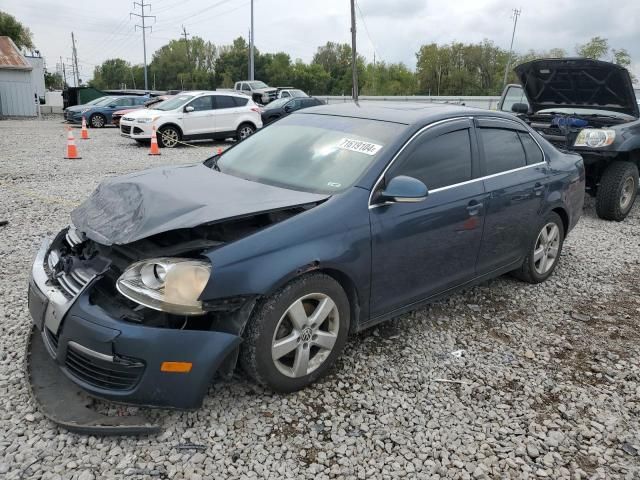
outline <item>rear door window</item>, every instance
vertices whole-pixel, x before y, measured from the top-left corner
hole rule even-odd
[[[479,128],[484,151],[485,171],[486,176],[507,171],[526,166],[527,164],[525,152],[517,131],[499,128]]]
[[[416,139],[406,157],[387,179],[400,175],[405,175],[419,179],[431,190],[461,183],[472,179],[472,158],[470,137],[468,128],[445,133],[434,138],[425,134],[422,139]]]
[[[543,162],[544,160],[543,152],[535,141],[529,133],[519,132],[520,139],[523,145],[525,152],[527,165],[537,164]]]
[[[232,98],[234,102],[236,107],[246,106],[248,102],[248,98],[235,97],[234,95],[234,97],[230,97],[228,98]]]
[[[226,95],[215,95],[215,109],[220,109],[235,108],[236,104],[233,97]]]

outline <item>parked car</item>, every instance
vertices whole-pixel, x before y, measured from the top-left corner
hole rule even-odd
[[[325,103],[318,99],[311,97],[306,98],[302,97],[298,97],[294,98],[283,98],[275,100],[262,108],[261,113],[263,124],[265,125],[291,113],[298,110],[314,106],[322,105]]]
[[[172,95],[158,95],[160,96],[153,97],[147,100],[142,106],[138,106],[134,108],[119,110],[112,114],[112,123],[114,126],[119,127],[121,118],[125,115],[141,108],[151,108],[156,105],[172,97]]]
[[[133,112],[122,117],[120,124],[121,134],[140,142],[145,142],[151,139],[153,125],[157,130],[159,146],[173,148],[183,140],[200,139],[223,139],[231,137],[241,141],[263,126],[259,108],[251,99],[241,94],[231,92],[197,91],[195,92],[183,92],[151,109],[145,109]]]
[[[261,81],[247,81],[236,82],[234,86],[234,91],[250,96],[254,102],[265,105],[277,98],[278,94],[278,88],[270,87]]]
[[[500,110],[513,112],[558,148],[579,153],[585,159],[588,193],[596,198],[596,211],[599,217],[607,220],[622,221],[632,209],[638,192],[640,159],[640,111],[629,73],[625,68],[608,62],[579,58],[564,59],[546,59],[536,60],[518,66],[514,69],[522,85],[508,85],[503,92],[499,105]]]
[[[565,237],[578,222],[584,202],[584,165],[579,155],[562,153],[512,115],[450,105],[405,104],[377,106],[340,104],[300,110],[199,165],[166,166],[105,180],[71,215],[71,225],[41,247],[33,265],[28,304],[36,329],[30,348],[29,374],[36,393],[45,384],[57,406],[62,398],[50,389],[82,389],[97,397],[129,403],[182,408],[198,408],[215,373],[232,373],[237,361],[255,381],[277,392],[292,392],[317,381],[336,362],[348,336],[464,287],[510,272],[526,282],[541,283],[551,276],[558,263]],[[84,427],[87,409],[82,403],[75,429]],[[71,399],[63,410],[67,416],[76,409]],[[58,386],[57,377],[69,378],[73,385]],[[110,418],[112,429],[120,419]]]
[[[287,88],[283,89],[278,89],[277,99],[278,98],[287,98],[304,97],[308,97],[310,96],[303,91],[299,89]]]
[[[112,114],[119,109],[126,107],[130,108],[135,107],[141,108],[146,101],[149,100],[149,96],[105,96],[87,104],[69,107],[64,110],[64,117],[67,122],[78,124],[82,123],[82,116],[86,119],[88,126],[95,128],[101,128],[112,122]]]

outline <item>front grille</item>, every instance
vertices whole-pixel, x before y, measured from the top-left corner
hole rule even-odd
[[[123,125],[121,122],[121,132],[125,134],[130,134],[131,130],[131,126],[127,125]]]
[[[139,381],[144,370],[144,365],[139,362],[132,362],[129,364],[118,363],[117,361],[112,362],[88,355],[69,345],[65,361],[65,366],[72,375],[82,381],[98,388],[112,390],[129,390],[135,387]]]
[[[143,130],[142,129],[138,127],[134,127],[133,132],[135,134],[142,134],[143,132]]]

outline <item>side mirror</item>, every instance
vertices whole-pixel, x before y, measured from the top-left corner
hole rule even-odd
[[[184,108],[184,112],[189,113],[194,111],[195,110],[193,106],[187,106]]]
[[[115,109],[117,105],[113,104],[112,104],[108,106],[110,107],[108,108]]]
[[[378,200],[383,202],[404,203],[414,203],[422,201],[428,196],[428,190],[425,184],[421,181],[415,178],[406,176],[398,176],[391,179],[384,190],[379,195]]]
[[[293,109],[293,107],[289,105],[288,105],[284,107],[284,111],[288,113],[292,111]]]
[[[528,113],[529,109],[529,105],[525,103],[514,103],[511,108],[512,113],[524,114]]]

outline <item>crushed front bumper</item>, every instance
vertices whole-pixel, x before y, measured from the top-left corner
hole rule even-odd
[[[35,328],[39,331],[42,338],[30,341],[27,362],[31,365],[38,364],[30,371],[46,372],[51,378],[51,386],[68,391],[70,384],[76,392],[79,388],[93,396],[124,403],[146,406],[191,409],[199,407],[215,373],[227,356],[239,346],[241,339],[235,335],[218,331],[184,330],[150,327],[114,318],[98,305],[91,303],[89,292],[100,274],[91,277],[84,272],[85,283],[72,295],[50,280],[45,267],[48,263],[50,253],[56,251],[47,240],[42,246],[34,262],[29,287],[29,308]],[[187,373],[162,372],[162,362],[192,362],[192,370]],[[39,402],[51,402],[55,395],[37,395],[38,387],[36,380],[42,380],[42,375],[29,377]],[[58,419],[49,412],[50,419],[64,426],[69,423],[65,417]],[[63,375],[68,381],[59,381],[53,371]],[[48,405],[42,405],[45,412],[57,411]],[[53,242],[54,246],[65,235],[64,230]],[[46,361],[50,364],[46,368],[41,364]]]

